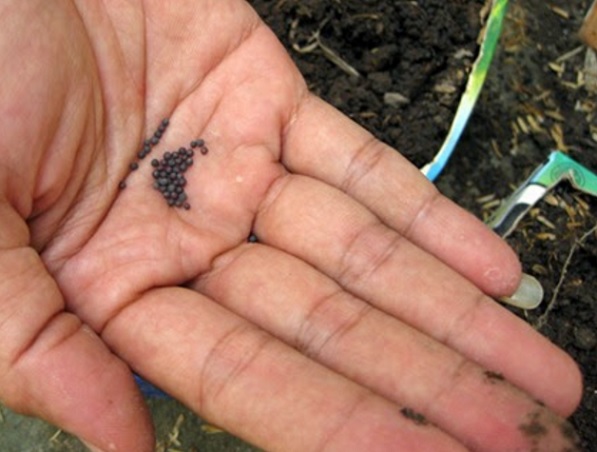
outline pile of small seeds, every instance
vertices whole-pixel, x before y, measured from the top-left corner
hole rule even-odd
[[[185,191],[187,181],[183,174],[193,165],[193,158],[195,155],[195,150],[199,151],[201,155],[205,155],[209,152],[203,139],[197,139],[190,142],[189,147],[181,147],[176,151],[165,152],[161,159],[154,159],[150,162],[153,169],[152,175],[154,179],[153,187],[160,192],[169,206],[183,208],[187,210],[191,207],[188,201],[188,196]],[[169,124],[169,118],[164,118],[152,136],[144,141],[142,149],[137,154],[137,159],[142,160],[149,155],[153,147],[158,145]],[[139,167],[139,161],[133,161],[129,167],[130,171],[136,171]],[[120,190],[126,188],[126,181],[122,180],[119,185]]]
[[[153,187],[159,191],[167,202],[169,206],[182,207],[189,210],[190,206],[187,201],[188,197],[184,189],[187,181],[183,175],[186,171],[193,163],[193,150],[187,152],[187,148],[180,148],[178,151],[165,153],[161,160],[153,159],[151,164],[155,168],[152,174],[155,181]]]
[[[187,210],[190,209],[190,205],[187,201],[188,197],[184,189],[187,183],[184,173],[193,165],[194,149],[198,148],[202,155],[206,155],[208,151],[203,139],[198,139],[191,142],[189,148],[181,147],[176,151],[165,152],[161,160],[153,159],[151,164],[154,169],[152,174],[154,179],[154,188],[160,192],[170,207],[181,207]]]

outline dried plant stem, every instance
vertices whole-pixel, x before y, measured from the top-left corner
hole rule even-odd
[[[550,301],[545,311],[537,320],[534,324],[534,329],[540,330],[547,322],[550,314],[556,305],[560,290],[565,280],[569,267],[576,252],[584,243],[589,237],[597,232],[597,225],[595,225],[578,239],[575,241],[570,250],[562,268],[561,274]]]
[[[320,26],[320,28],[312,34],[306,45],[302,47],[295,43],[292,44],[293,49],[299,53],[304,54],[310,53],[318,49],[320,49],[323,55],[331,62],[343,71],[350,76],[361,77],[361,74],[352,66],[333,50],[322,42],[320,34],[321,30],[327,21],[324,21]],[[291,34],[291,40],[293,40],[293,36]]]

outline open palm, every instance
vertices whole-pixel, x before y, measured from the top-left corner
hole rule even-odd
[[[245,2],[237,0],[163,2],[158,0],[127,2],[112,0],[71,2],[7,1],[1,7],[0,59],[3,67],[0,186],[0,398],[14,409],[41,416],[105,450],[152,450],[153,442],[148,414],[132,378],[131,368],[214,423],[265,448],[291,450],[511,450],[545,444],[568,445],[572,438],[558,415],[568,415],[579,402],[579,373],[569,358],[487,297],[512,294],[520,279],[519,264],[510,250],[480,223],[445,199],[404,159],[311,94],[280,44]],[[169,207],[152,185],[150,160],[202,137],[210,152],[197,158],[186,174],[190,210]],[[164,117],[171,119],[168,130],[137,171],[128,171],[139,148]],[[260,243],[246,242],[252,232]],[[124,177],[127,188],[117,188]]]

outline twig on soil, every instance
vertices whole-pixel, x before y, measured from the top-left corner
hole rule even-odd
[[[554,13],[562,18],[567,20],[570,19],[570,13],[566,10],[562,8],[552,5],[548,6]]]
[[[576,252],[584,243],[589,237],[597,232],[597,224],[575,241],[570,250],[562,268],[560,278],[555,288],[551,299],[545,311],[537,320],[533,325],[535,329],[540,330],[547,322],[550,314],[556,304],[560,290],[564,282],[573,257]]]
[[[61,429],[57,429],[55,433],[49,438],[48,442],[51,443],[57,443],[59,438],[63,432],[63,430]]]
[[[310,53],[318,49],[320,49],[324,56],[330,61],[350,76],[361,77],[361,74],[352,66],[343,59],[333,50],[321,41],[320,33],[326,22],[325,20],[316,31],[312,34],[307,43],[307,44],[301,47],[298,43],[294,42],[294,30],[298,26],[298,22],[292,23],[290,38],[292,42],[292,48],[299,53],[303,54]]]
[[[183,414],[180,414],[177,418],[174,425],[172,429],[168,434],[168,447],[173,446],[171,445],[178,446],[182,446],[179,440],[180,428],[185,419]]]
[[[585,48],[585,46],[579,46],[574,49],[558,57],[555,61],[557,63],[562,63],[580,54]]]

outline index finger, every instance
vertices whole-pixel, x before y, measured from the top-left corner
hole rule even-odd
[[[284,145],[283,162],[290,171],[316,178],[341,189],[365,205],[384,222],[414,243],[435,256],[470,280],[486,293],[495,297],[509,295],[515,292],[520,282],[520,264],[514,252],[495,234],[477,219],[440,194],[419,170],[392,148],[375,139],[372,135],[325,102],[313,96],[308,96],[301,103],[286,132]]]

